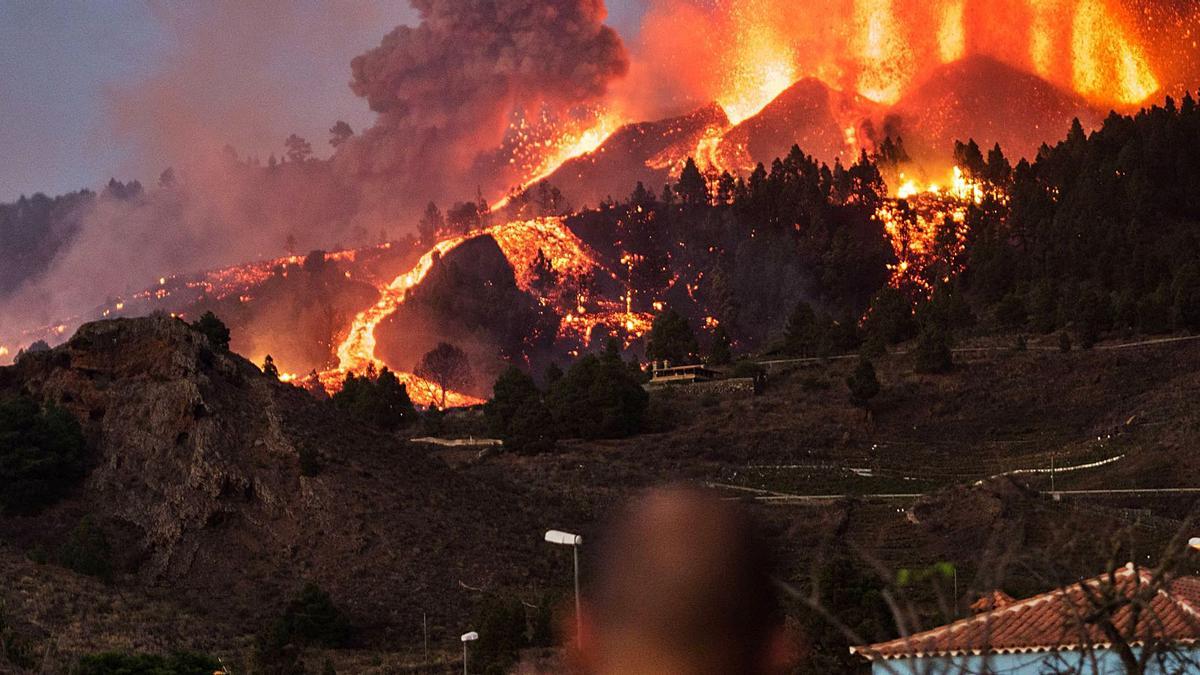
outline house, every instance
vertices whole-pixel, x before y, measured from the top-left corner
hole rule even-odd
[[[701,365],[671,366],[669,362],[656,362],[652,364],[650,386],[681,384],[691,384],[711,381],[717,378],[718,373]]]
[[[1003,673],[1007,675],[1043,675],[1051,673],[1115,674],[1130,672],[1122,657],[1143,660],[1145,674],[1200,673],[1200,577],[1180,577],[1169,581],[1130,564],[1115,571],[1022,600],[1014,600],[997,591],[974,605],[975,615],[938,628],[882,643],[850,648],[851,652],[869,661],[873,674],[918,675],[985,673]]]

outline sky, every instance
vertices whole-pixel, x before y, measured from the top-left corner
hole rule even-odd
[[[372,113],[348,88],[350,59],[374,45],[396,25],[417,20],[407,0],[207,0],[191,4],[151,0],[0,0],[0,187],[0,203],[38,192],[53,194],[101,186],[110,178],[152,180],[167,166],[156,165],[153,133],[143,134],[164,108],[206,122],[244,153],[263,154],[281,150],[284,137],[293,132],[310,139],[319,154],[326,154],[327,129],[338,119],[347,120],[355,130],[371,125]],[[611,24],[630,41],[650,0],[608,0]],[[178,100],[138,104],[168,89],[184,92]]]

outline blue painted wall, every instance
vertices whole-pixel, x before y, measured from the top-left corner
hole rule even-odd
[[[1077,673],[1091,675],[1122,675],[1126,672],[1116,654],[1107,650],[1097,650],[1091,653],[1065,651],[1025,654],[1003,654],[999,655],[904,659],[873,662],[872,675],[957,675],[976,674],[1003,675],[1047,675],[1063,673]],[[1173,675],[1177,673],[1200,673],[1200,649],[1159,655],[1147,669],[1148,675]]]

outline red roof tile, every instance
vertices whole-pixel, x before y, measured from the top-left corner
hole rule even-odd
[[[1038,651],[1107,645],[1111,642],[1095,619],[1097,606],[1113,607],[1112,624],[1129,643],[1143,643],[1151,641],[1186,642],[1200,640],[1200,578],[1182,577],[1163,584],[1148,570],[1136,569],[1130,564],[1111,573],[1002,606],[938,628],[887,642],[851,648],[852,652],[870,660],[925,656]],[[1133,626],[1136,607],[1137,625]]]

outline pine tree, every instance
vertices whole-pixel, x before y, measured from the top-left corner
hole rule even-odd
[[[278,380],[279,378],[279,371],[273,360],[272,356],[268,354],[265,358],[262,368],[263,373],[268,377]]]

